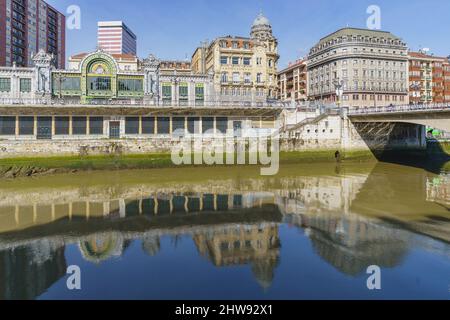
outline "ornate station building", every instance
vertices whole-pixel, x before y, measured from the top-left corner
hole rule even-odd
[[[53,57],[41,51],[34,58],[35,68],[0,67],[0,140],[17,142],[2,147],[2,156],[13,150],[16,154],[41,153],[46,148],[50,154],[58,151],[65,154],[76,154],[81,147],[89,149],[94,153],[104,152],[106,141],[121,139],[125,145],[124,149],[129,152],[143,152],[160,151],[154,138],[172,139],[174,133],[197,134],[212,130],[226,132],[230,130],[239,132],[247,128],[273,128],[275,119],[281,110],[265,103],[252,101],[221,101],[220,96],[215,94],[213,73],[205,74],[193,72],[188,64],[172,61],[161,61],[152,55],[142,60],[132,55],[113,55],[100,51],[75,55],[70,58],[67,70],[55,69]],[[47,145],[37,148],[35,144],[19,143],[28,140],[47,140]],[[48,140],[59,141],[59,144],[49,144]]]

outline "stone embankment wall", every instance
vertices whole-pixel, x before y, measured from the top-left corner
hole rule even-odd
[[[317,123],[313,123],[303,126],[280,140],[280,151],[307,151],[311,152],[318,151],[373,151],[400,148],[398,149],[426,149],[425,128],[419,125],[400,123],[352,123],[347,119],[343,119],[339,116],[328,116],[320,119]],[[161,153],[169,153],[184,140],[176,137],[156,137],[127,138],[115,140],[103,139],[31,140],[0,140],[0,158],[64,156],[111,155]],[[221,144],[225,150],[224,143],[220,140],[203,137],[203,149],[208,150]],[[242,139],[235,139],[235,143],[242,142]]]

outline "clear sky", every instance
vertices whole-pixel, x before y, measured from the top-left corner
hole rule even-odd
[[[450,55],[450,0],[219,0],[46,0],[64,14],[70,5],[78,5],[81,9],[81,30],[67,30],[67,56],[77,53],[93,51],[96,46],[96,23],[100,20],[123,20],[134,32],[138,38],[138,55],[143,58],[152,53],[163,59],[181,59],[190,58],[194,50],[201,41],[227,35],[249,36],[250,28],[254,19],[261,10],[270,19],[274,34],[279,39],[280,69],[287,65],[287,63],[307,54],[308,50],[322,37],[344,26],[365,28],[368,15],[366,11],[369,5],[378,5],[381,9],[382,30],[390,31],[404,40],[413,51],[423,47],[430,48],[435,55],[444,56]]]

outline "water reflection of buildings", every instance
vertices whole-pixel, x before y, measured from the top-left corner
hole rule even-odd
[[[0,298],[33,298],[38,296],[65,274],[65,245],[76,244],[85,260],[96,263],[122,256],[133,241],[140,241],[143,252],[150,256],[156,256],[161,249],[161,237],[166,236],[178,237],[182,235],[191,237],[199,253],[217,267],[250,266],[257,281],[264,289],[270,286],[280,259],[280,247],[279,224],[285,222],[304,230],[317,254],[341,272],[351,275],[360,274],[368,265],[375,264],[386,267],[391,267],[399,264],[411,245],[412,233],[379,220],[365,217],[352,213],[354,202],[368,178],[363,175],[351,175],[343,177],[338,176],[282,178],[267,182],[255,179],[242,182],[239,186],[227,185],[218,191],[203,185],[182,186],[183,193],[157,192],[153,187],[131,186],[126,188],[82,189],[61,189],[39,193],[10,191],[1,193],[0,199]],[[421,247],[427,247],[429,243],[421,239]]]
[[[446,207],[450,207],[450,173],[445,174],[441,174],[440,176],[429,178],[427,181],[427,200],[433,202],[440,203]]]
[[[24,246],[14,247],[7,249],[0,250],[0,300],[33,299],[37,297],[47,290],[50,286],[64,276],[66,271],[66,263],[64,255],[64,242],[55,240],[40,239],[32,242]]]
[[[260,285],[264,288],[270,287],[274,276],[274,270],[278,264],[280,243],[278,231],[278,225],[274,223],[255,225],[243,225],[224,228],[220,227],[205,233],[197,234],[194,237],[195,244],[202,255],[208,257],[216,266],[251,265],[253,273]]]

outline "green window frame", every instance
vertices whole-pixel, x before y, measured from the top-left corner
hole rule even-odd
[[[170,84],[163,84],[162,87],[162,96],[163,100],[172,100],[172,85]]]
[[[179,87],[179,96],[180,100],[187,100],[188,98],[188,84],[186,83],[181,83]]]
[[[112,86],[111,85],[111,78],[109,77],[89,77],[88,79],[89,85],[89,87],[88,85],[90,91],[111,91]]]
[[[141,79],[119,79],[118,83],[119,89],[119,91],[132,92],[143,92],[143,80]]]

